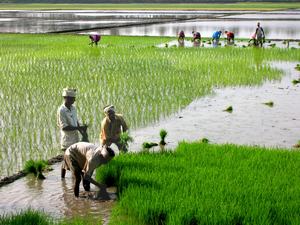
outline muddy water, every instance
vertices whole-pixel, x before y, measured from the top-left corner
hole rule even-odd
[[[72,185],[73,180],[70,171],[66,176],[65,180],[60,180],[60,163],[52,166],[54,170],[44,174],[47,178],[44,180],[36,180],[33,176],[29,175],[10,184],[0,188],[0,214],[13,213],[30,208],[42,211],[57,219],[79,217],[85,217],[94,218],[96,220],[102,219],[103,223],[107,225],[111,209],[114,204],[114,200],[106,201],[97,200],[98,189],[95,186],[91,185],[91,192],[85,192],[80,185],[80,198],[75,198],[73,194]],[[116,198],[114,189],[107,189],[111,194],[112,199]]]
[[[234,88],[216,89],[213,95],[201,98],[192,102],[191,104],[181,111],[153,125],[132,132],[134,141],[130,148],[136,151],[140,149],[143,142],[159,142],[159,133],[160,129],[166,129],[168,132],[167,140],[168,144],[167,147],[172,148],[176,147],[177,143],[182,140],[191,141],[199,140],[204,137],[208,138],[212,143],[233,143],[247,145],[258,145],[262,146],[290,148],[300,140],[300,107],[299,103],[300,95],[300,85],[293,85],[291,80],[300,78],[300,72],[294,69],[296,63],[273,63],[274,66],[284,71],[285,75],[280,81],[269,81],[259,87],[240,87]],[[223,112],[229,106],[233,107],[233,113]],[[262,103],[273,101],[275,106],[270,107]]]

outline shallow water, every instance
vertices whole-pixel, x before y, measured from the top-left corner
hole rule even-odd
[[[99,30],[97,31],[105,35],[118,35],[141,36],[176,36],[182,29],[185,33],[186,37],[192,37],[192,31],[195,30],[200,32],[202,37],[211,37],[214,31],[219,30],[223,31],[228,30],[234,32],[236,38],[250,38],[253,33],[255,32],[257,20],[245,20],[241,19],[237,20],[227,19],[221,19],[207,20],[204,19],[200,20],[185,21],[156,24],[127,27],[106,29]],[[261,19],[260,21],[263,28],[265,32],[267,39],[299,39],[300,35],[300,20],[267,20]],[[225,37],[224,35],[221,37]]]
[[[300,78],[300,72],[294,69],[296,63],[272,63],[277,68],[284,70],[285,76],[279,81],[269,81],[258,87],[237,87],[217,89],[214,91],[214,95],[204,97],[194,101],[184,109],[179,112],[152,125],[132,132],[134,140],[130,147],[135,151],[140,150],[143,142],[159,142],[159,130],[164,129],[168,130],[167,143],[167,148],[172,148],[176,147],[178,142],[183,140],[190,141],[200,140],[204,137],[208,138],[212,143],[232,143],[246,145],[257,145],[271,147],[275,147],[290,148],[300,140],[300,119],[299,115],[300,107],[299,103],[300,95],[300,85],[293,85],[291,80]],[[229,106],[233,106],[233,112],[230,113],[222,111]],[[270,107],[262,103],[273,101],[275,106]]]
[[[0,214],[13,213],[30,208],[45,212],[46,213],[57,219],[65,218],[86,217],[97,219],[102,218],[103,223],[107,225],[111,209],[114,204],[114,200],[106,201],[94,200],[97,195],[97,188],[91,184],[91,192],[85,192],[81,184],[80,189],[80,194],[79,198],[74,198],[72,187],[72,177],[70,172],[67,173],[65,180],[61,180],[60,175],[60,163],[52,166],[54,170],[43,174],[46,176],[46,180],[37,180],[31,175],[29,175],[12,183],[0,188]],[[114,198],[115,189],[108,189],[111,194]]]
[[[104,35],[121,35],[144,36],[175,36],[180,30],[184,30],[187,36],[191,36],[192,30],[200,31],[203,37],[210,37],[215,30],[230,30],[235,32],[237,38],[248,38],[255,30],[257,20],[261,21],[268,39],[299,39],[300,33],[300,10],[294,10],[267,12],[260,12],[250,11],[246,12],[240,11],[145,11],[136,10],[134,11],[118,10],[114,11],[110,10],[48,10],[41,11],[19,10],[0,10],[0,33],[36,33],[65,32],[70,31],[82,33],[83,30],[96,31]]]

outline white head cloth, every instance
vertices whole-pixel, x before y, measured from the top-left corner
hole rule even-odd
[[[107,114],[109,112],[115,112],[115,107],[112,105],[108,105],[110,106],[106,106],[104,109],[104,113]]]
[[[63,91],[62,96],[65,97],[76,97],[76,89],[66,88],[64,88]]]

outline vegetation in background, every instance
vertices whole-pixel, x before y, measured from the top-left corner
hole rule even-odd
[[[153,37],[125,37],[103,36],[99,46],[92,48],[88,45],[90,39],[86,36],[72,35],[40,35],[0,34],[0,76],[1,80],[0,101],[0,139],[3,149],[0,154],[1,159],[11,158],[0,162],[0,172],[5,175],[22,169],[28,159],[50,158],[61,153],[59,146],[59,130],[56,124],[56,110],[63,101],[61,94],[62,89],[67,86],[76,87],[78,94],[76,104],[80,121],[89,121],[89,139],[92,143],[97,141],[103,115],[100,110],[109,102],[113,102],[119,112],[123,113],[131,128],[135,129],[149,124],[165,117],[185,107],[195,99],[211,93],[215,87],[250,85],[261,85],[265,80],[280,79],[282,73],[278,70],[271,68],[267,61],[276,60],[300,61],[300,49],[287,49],[217,48],[158,48],[154,45],[170,42],[171,38]]]
[[[119,194],[119,201],[117,206],[114,210],[110,221],[110,225],[119,224],[141,225],[162,224],[178,225],[187,224],[266,224],[300,224],[300,210],[299,206],[300,196],[300,151],[274,150],[256,147],[237,146],[228,144],[224,145],[216,145],[200,143],[181,143],[175,152],[171,152],[128,154],[117,157],[106,166],[97,170],[97,178],[117,186]]]
[[[207,0],[191,0],[183,2],[182,0],[172,0],[176,3],[170,4],[170,0],[131,0],[129,5],[127,0],[53,0],[47,0],[43,3],[39,0],[1,0],[0,3],[6,3],[4,4],[0,4],[0,9],[15,9],[44,10],[64,10],[68,9],[81,10],[88,10],[86,9],[95,10],[143,10],[257,10],[261,11],[287,9],[296,9],[300,8],[300,3],[296,0],[284,0],[269,2],[258,1],[252,2],[241,2],[234,0],[225,0],[221,1],[215,0],[211,1],[211,3],[207,3]],[[83,4],[86,3],[100,3],[102,2],[106,4]],[[117,4],[107,4],[109,3],[119,3]],[[142,1],[142,5],[138,3]],[[17,4],[11,4],[13,3],[19,3]]]

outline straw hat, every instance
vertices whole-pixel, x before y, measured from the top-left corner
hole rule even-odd
[[[76,97],[76,89],[68,88],[64,88],[62,94],[63,97]]]
[[[105,107],[104,108],[104,113],[106,114],[110,112],[115,112],[115,107],[113,105],[109,105]]]

